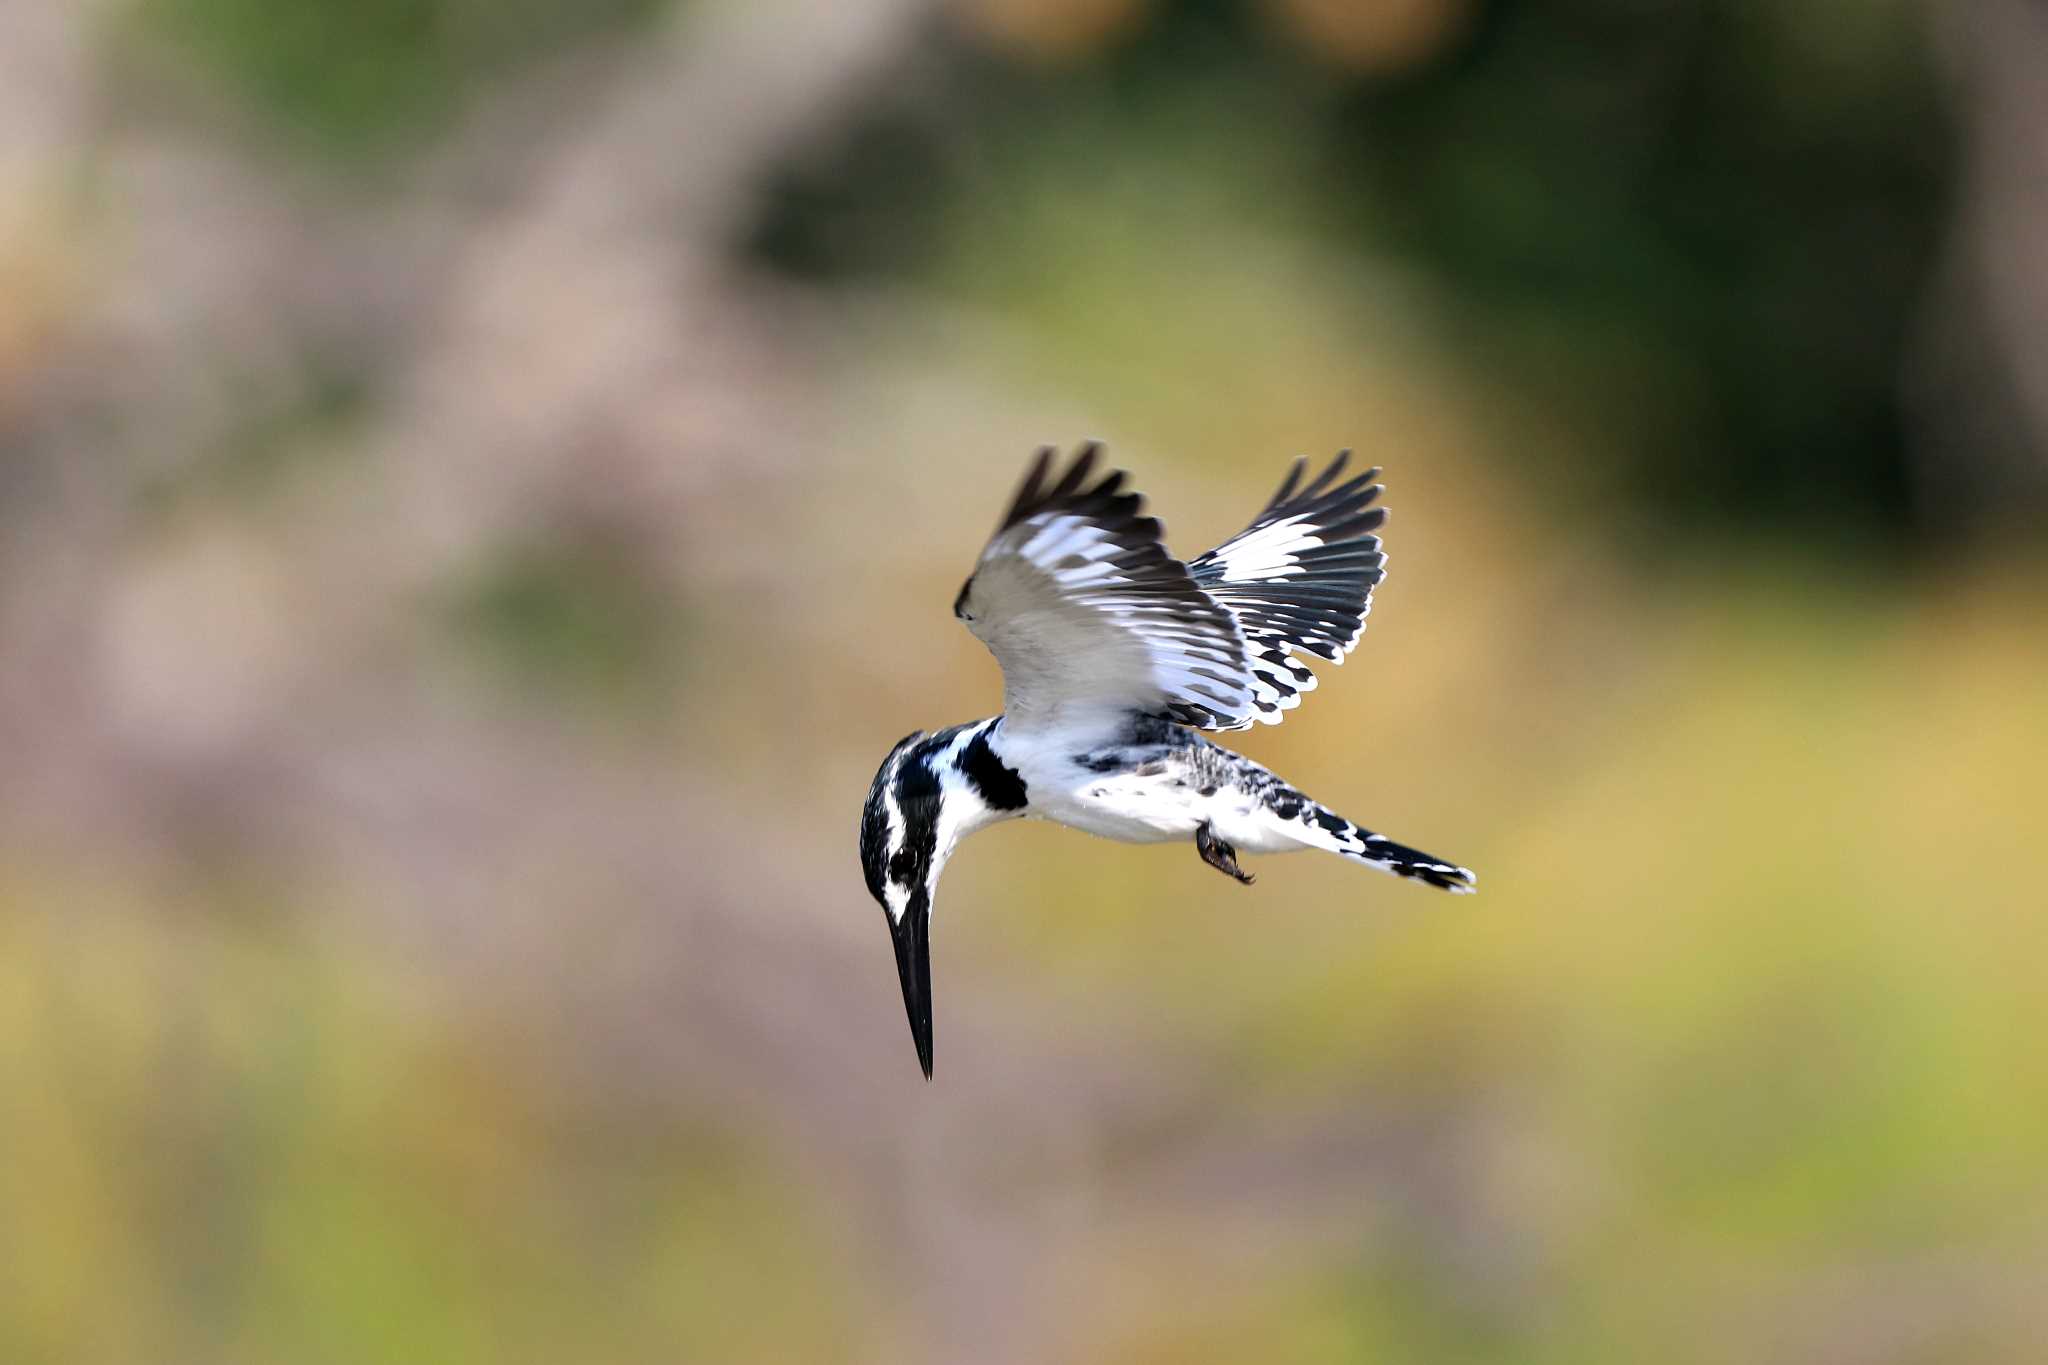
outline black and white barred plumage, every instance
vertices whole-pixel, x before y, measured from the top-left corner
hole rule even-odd
[[[1243,531],[1186,565],[1172,558],[1121,470],[1092,479],[1100,447],[1090,443],[1057,479],[1051,449],[1042,450],[955,604],[955,613],[995,654],[1005,674],[1005,714],[898,742],[874,779],[862,814],[861,853],[868,889],[887,912],[909,1019],[924,1074],[933,1071],[929,928],[938,875],[961,837],[1006,818],[1042,818],[1113,839],[1140,843],[1192,839],[1205,862],[1247,883],[1236,855],[1318,848],[1451,892],[1474,890],[1470,871],[1361,828],[1310,799],[1263,767],[1197,734],[1279,722],[1317,682],[1302,655],[1338,663],[1355,647],[1384,569],[1377,469],[1343,480],[1348,451],[1304,486],[1300,459],[1265,510]]]
[[[1257,720],[1277,725],[1318,682],[1299,654],[1341,663],[1362,636],[1374,588],[1384,579],[1386,558],[1376,531],[1386,518],[1385,508],[1372,506],[1382,490],[1377,467],[1339,484],[1350,455],[1344,451],[1306,487],[1296,491],[1307,461],[1298,459],[1268,507],[1242,532],[1190,562],[1189,571],[1196,584],[1233,614],[1245,638]]]

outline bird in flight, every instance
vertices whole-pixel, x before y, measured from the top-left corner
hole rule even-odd
[[[1126,843],[1192,840],[1203,862],[1248,885],[1238,855],[1320,849],[1445,891],[1474,891],[1471,871],[1362,828],[1311,799],[1264,767],[1209,741],[1200,733],[1279,723],[1318,682],[1302,656],[1340,663],[1357,643],[1385,567],[1376,468],[1346,479],[1347,451],[1304,484],[1307,461],[1298,458],[1273,499],[1243,531],[1189,562],[1174,559],[1121,469],[1096,476],[1100,445],[1089,442],[1060,473],[1051,447],[1042,449],[954,604],[954,614],[995,654],[1004,678],[1004,714],[902,739],[882,763],[864,804],[860,840],[866,884],[886,912],[917,1057],[928,1080],[933,1066],[929,941],[934,894],[942,869],[962,837],[1009,818],[1039,818]]]

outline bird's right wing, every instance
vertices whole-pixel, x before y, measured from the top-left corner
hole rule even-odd
[[[1186,566],[1166,553],[1158,520],[1142,514],[1142,497],[1122,490],[1125,473],[1116,470],[1090,484],[1100,447],[1091,442],[1059,478],[1052,478],[1053,450],[1043,448],[956,602],[955,612],[990,649],[1005,674],[1005,726],[1016,731],[1044,728],[1092,711],[1131,710],[1208,728],[1237,728],[1249,723],[1254,703],[1243,638],[1233,615],[1197,586]]]
[[[1376,531],[1385,519],[1385,508],[1370,506],[1382,491],[1375,468],[1339,483],[1350,456],[1344,451],[1305,487],[1299,487],[1307,462],[1299,457],[1270,503],[1246,529],[1189,563],[1189,573],[1198,586],[1235,616],[1246,643],[1254,695],[1252,713],[1261,723],[1278,724],[1318,680],[1298,654],[1341,663],[1361,636],[1374,589],[1384,577],[1385,557]]]

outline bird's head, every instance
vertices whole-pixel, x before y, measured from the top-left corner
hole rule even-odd
[[[878,770],[864,806],[861,827],[861,857],[867,888],[885,911],[894,947],[907,1015],[924,1075],[930,1080],[933,1067],[932,1016],[929,944],[933,892],[953,842],[955,823],[946,819],[946,789],[934,760],[934,747],[922,731],[900,740]]]

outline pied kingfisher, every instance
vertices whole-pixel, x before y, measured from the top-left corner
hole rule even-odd
[[[1386,560],[1377,531],[1385,517],[1374,468],[1342,482],[1348,451],[1303,486],[1306,461],[1298,458],[1273,499],[1246,529],[1188,564],[1171,557],[1120,469],[1093,480],[1100,445],[1090,442],[1057,478],[1052,448],[1042,449],[954,605],[954,613],[994,654],[1005,678],[1003,715],[901,740],[882,763],[865,802],[860,851],[868,889],[886,911],[917,1056],[927,1080],[933,1067],[929,938],[934,892],[943,867],[962,837],[1010,817],[1040,818],[1127,843],[1191,839],[1205,863],[1248,885],[1236,855],[1320,849],[1455,893],[1475,889],[1471,871],[1359,827],[1307,797],[1265,768],[1197,734],[1279,722],[1318,681],[1296,654],[1340,663],[1358,641]]]

